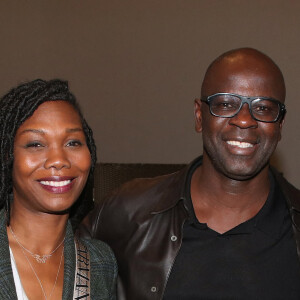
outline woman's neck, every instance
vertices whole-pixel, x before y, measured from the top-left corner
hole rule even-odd
[[[54,250],[65,237],[67,220],[69,215],[67,214],[57,215],[45,213],[39,213],[28,211],[12,205],[11,209],[10,222],[10,226],[18,240],[24,247],[28,248],[31,252],[44,254],[49,253]]]

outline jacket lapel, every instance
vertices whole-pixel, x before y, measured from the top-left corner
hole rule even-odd
[[[66,232],[66,237],[64,245],[64,276],[63,295],[63,299],[73,299],[74,284],[75,280],[76,261],[75,248],[74,237],[71,224],[68,221]],[[2,299],[1,296],[0,299]]]
[[[4,208],[0,212],[0,258],[1,256],[0,263],[0,299],[17,299],[17,297],[12,270],[10,258],[9,247],[6,229],[6,218]]]

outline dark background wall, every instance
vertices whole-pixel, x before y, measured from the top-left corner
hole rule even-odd
[[[300,1],[292,0],[108,0],[63,0],[35,0],[31,1],[19,0],[1,1],[0,2],[0,70],[1,74],[0,87],[1,95],[20,82],[37,78],[68,78],[71,87],[78,99],[90,124],[94,128],[100,162],[134,162],[187,163],[202,152],[201,135],[194,133],[193,110],[193,100],[200,95],[201,80],[208,65],[216,56],[230,49],[245,46],[254,47],[270,55],[280,66],[285,76],[287,88],[287,104],[288,112],[282,138],[273,161],[292,183],[300,188],[299,167],[299,140],[300,108],[299,102],[300,70],[300,43],[299,39],[300,17]]]

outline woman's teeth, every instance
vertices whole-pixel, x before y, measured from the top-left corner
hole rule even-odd
[[[65,180],[63,181],[40,181],[40,183],[44,185],[56,187],[60,187],[65,186],[71,183],[71,180]]]

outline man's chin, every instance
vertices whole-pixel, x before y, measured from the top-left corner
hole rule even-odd
[[[244,181],[249,180],[257,176],[267,165],[267,163],[264,164],[260,166],[257,166],[253,167],[253,165],[244,164],[239,162],[240,163],[233,164],[227,165],[229,164],[222,165],[219,167],[217,167],[218,171],[220,172],[228,178],[233,180],[240,181]]]

